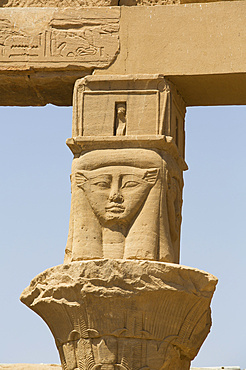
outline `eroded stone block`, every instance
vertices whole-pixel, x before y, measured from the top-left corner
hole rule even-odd
[[[190,362],[198,352],[210,329],[211,322],[209,305],[217,282],[216,278],[208,273],[187,267],[172,264],[144,261],[118,261],[110,260],[75,262],[50,268],[33,279],[29,287],[22,293],[21,300],[44,319],[49,326],[54,336],[60,355],[63,369],[71,370],[84,369],[118,369],[189,370]]]

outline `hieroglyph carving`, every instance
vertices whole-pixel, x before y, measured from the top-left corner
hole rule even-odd
[[[60,7],[58,8],[72,7],[76,8],[77,7],[88,7],[95,6],[93,7],[110,6],[115,6],[119,5],[117,0],[0,0],[0,6],[7,7]]]
[[[93,150],[74,159],[71,179],[72,183],[72,200],[70,229],[65,261],[70,261],[97,258],[138,259],[159,260],[169,262],[178,262],[179,256],[179,241],[181,220],[182,188],[183,184],[182,172],[171,156],[164,152],[155,150],[133,148],[131,149],[115,149]]]
[[[90,10],[84,11],[80,9],[74,11],[67,9],[63,11],[54,13],[47,24],[43,23],[41,28],[27,28],[21,26],[21,23],[13,22],[10,17],[5,19],[0,19],[0,63],[14,63],[27,61],[33,63],[63,63],[75,62],[83,66],[94,66],[101,67],[109,65],[112,62],[118,51],[119,12],[116,8],[109,11],[100,9],[92,14]]]

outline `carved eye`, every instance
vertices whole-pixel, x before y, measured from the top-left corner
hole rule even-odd
[[[122,188],[131,188],[135,187],[139,185],[139,183],[135,181],[127,181],[123,184]]]
[[[96,186],[102,189],[106,189],[110,188],[110,183],[103,181],[99,181],[97,182],[93,182],[92,185]]]

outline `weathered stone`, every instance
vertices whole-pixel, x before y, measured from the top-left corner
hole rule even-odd
[[[0,35],[0,46],[1,54],[5,48],[7,55],[1,55],[0,70],[0,105],[44,105],[48,103],[59,105],[72,105],[73,83],[78,79],[93,72],[100,73],[100,68],[104,68],[102,74],[163,74],[170,81],[174,83],[188,106],[199,105],[246,104],[246,92],[245,49],[241,46],[245,44],[246,25],[244,17],[246,10],[246,1],[229,1],[201,4],[187,4],[176,6],[153,6],[86,8],[72,8],[76,2],[71,2],[70,7],[65,9],[48,7],[42,9],[42,0],[34,5],[39,7],[11,8],[8,0],[2,0],[4,8],[0,8],[0,17],[2,24]],[[49,56],[42,57],[43,35],[45,31],[49,37],[52,32],[59,41],[61,31],[63,36],[69,31],[75,35],[74,39],[80,39],[80,35],[88,26],[78,27],[82,23],[78,18],[84,19],[92,11],[97,20],[102,17],[102,25],[114,14],[119,21],[120,52],[116,43],[118,35],[114,32],[114,44],[107,44],[109,35],[100,35],[99,46],[106,42],[109,56],[96,59],[96,54],[86,56],[64,57],[64,53],[69,45],[73,48],[74,44],[69,41],[67,46],[61,45],[57,47],[54,38],[50,39],[54,47]],[[48,23],[53,19],[54,14],[67,14],[71,18],[67,24],[68,28],[60,29]],[[8,49],[19,44],[21,56],[6,57],[13,54]],[[14,30],[18,42],[12,45],[10,35]],[[93,38],[97,33],[96,26],[92,26]],[[91,53],[97,44],[93,43],[92,47],[86,49]],[[87,37],[81,48],[88,44]],[[15,47],[15,54],[19,48]],[[105,68],[111,64],[111,68]],[[63,6],[61,1],[59,6]]]
[[[2,92],[0,95],[0,104],[4,106],[14,105],[15,106],[43,106],[49,103],[60,106],[68,106],[72,105],[72,97],[74,84],[77,79],[92,72],[88,70],[79,72],[71,71],[49,72],[39,72],[29,69],[23,72],[17,69],[16,71],[12,72],[7,71],[0,73],[0,88]]]
[[[115,369],[130,370],[187,370],[210,330],[211,321],[209,305],[217,282],[215,277],[199,270],[163,262],[179,262],[180,234],[183,178],[182,173],[187,167],[184,158],[184,127],[185,103],[174,86],[159,75],[123,75],[117,76],[91,76],[78,81],[75,86],[72,137],[67,142],[74,155],[71,180],[72,186],[72,201],[68,240],[64,264],[47,270],[35,278],[21,296],[21,300],[44,319],[53,333],[59,352],[63,370],[111,370]]]
[[[128,138],[139,142],[142,134],[144,139],[151,135],[156,139],[163,135],[172,137],[180,153],[174,153],[174,146],[172,149],[172,155],[179,160],[179,156],[184,157],[185,134],[184,131],[184,121],[186,109],[186,105],[184,101],[173,84],[169,83],[162,75],[136,74],[134,75],[119,75],[89,76],[77,81],[74,88],[73,113],[72,136],[79,140],[81,145],[83,139],[85,138],[87,143],[91,141],[95,149],[97,140],[115,137]],[[118,109],[121,109],[122,118],[125,126],[121,131],[118,126],[119,114]],[[86,144],[82,145],[80,152],[87,149]],[[169,144],[164,148],[168,150]],[[152,141],[152,147],[156,147]],[[184,163],[182,167],[187,167]],[[74,153],[78,154],[78,150]]]
[[[59,105],[72,105],[73,84],[77,79],[89,74],[96,68],[105,68],[114,61],[119,51],[119,30],[120,8],[113,8],[80,9],[68,8],[64,9],[50,8],[13,8],[0,9],[0,84],[1,90],[0,105],[44,105],[48,103]]]
[[[114,64],[107,69],[108,74],[131,74],[162,74],[169,80],[173,82],[188,106],[236,104],[246,104],[246,70],[245,66],[246,50],[243,46],[245,44],[246,30],[245,16],[246,12],[246,1],[226,1],[202,4],[188,4],[176,6],[134,7],[121,7],[120,33],[121,51]],[[96,71],[95,73],[105,75],[105,71]]]
[[[218,1],[222,0],[0,0],[0,7],[58,7],[62,8],[69,7],[96,7],[124,5],[131,6],[142,5],[146,6],[161,5],[186,4],[184,3],[204,3]],[[236,0],[229,0],[234,1]]]
[[[54,7],[63,8],[72,7],[76,8],[87,7],[100,7],[115,6],[119,5],[117,0],[0,0],[0,7],[8,8],[9,7],[25,8],[30,7]]]
[[[65,261],[98,258],[141,259],[158,260],[170,262],[179,262],[179,241],[181,218],[181,207],[182,175],[180,169],[174,166],[171,158],[166,154],[157,153],[153,150],[134,148],[136,149],[115,149],[93,150],[74,160],[72,175],[72,193],[71,226]]]
[[[179,262],[180,229],[183,179],[182,172],[187,167],[183,159],[184,153],[184,126],[185,104],[174,88],[169,85],[162,76],[136,75],[132,76],[97,77],[91,76],[77,82],[75,87],[73,121],[73,136],[67,143],[75,155],[72,171],[72,201],[69,234],[65,258],[65,262],[97,258],[138,259],[157,260],[168,262]]]
[[[237,18],[239,8],[217,4],[144,7],[111,7],[111,5],[167,5],[170,0],[100,0],[97,4],[92,0],[59,1],[13,0],[0,0],[2,5],[0,21],[0,86],[5,84],[2,102],[26,104],[30,101],[40,105],[50,102],[70,104],[72,85],[77,77],[93,73],[92,77],[77,81],[75,86],[72,136],[67,142],[74,155],[71,180],[72,186],[72,201],[69,234],[65,257],[66,264],[49,269],[36,277],[22,294],[21,300],[44,319],[53,333],[59,352],[63,370],[144,370],[187,370],[209,332],[211,323],[210,304],[217,280],[214,276],[198,270],[165,262],[179,262],[183,172],[187,168],[184,158],[184,119],[186,104],[217,102],[217,94],[198,94],[196,89],[203,76],[208,75],[199,91],[208,87],[211,75],[245,73],[244,54],[237,46],[244,36],[245,21]],[[228,88],[224,95],[219,93],[219,101],[227,102]],[[233,13],[228,22],[224,20],[228,8]],[[28,94],[28,99],[20,97],[20,91]],[[246,101],[245,91],[240,101]],[[236,38],[232,47],[231,38]],[[235,58],[237,69],[233,68]]]
[[[57,365],[53,365],[45,364],[47,365],[41,364],[43,365],[33,364],[0,364],[0,370],[2,369],[3,370],[53,370],[57,369],[58,370],[62,369],[61,366]],[[240,370],[240,367],[227,367],[221,366],[223,367],[213,367],[191,368],[191,370]]]
[[[0,364],[0,370],[61,370],[61,366],[60,365],[52,364]]]
[[[89,69],[97,67],[101,68],[109,66],[115,58],[119,49],[119,20],[120,12],[119,8],[109,9],[74,9],[70,8],[64,9],[44,8],[37,10],[30,8],[28,9],[20,9],[13,11],[13,9],[5,9],[1,11],[0,28],[0,70],[23,70],[35,68],[36,70],[49,69],[61,70]]]
[[[44,319],[53,333],[60,355],[63,369],[71,370],[76,369],[138,369],[149,368],[158,370],[162,369],[189,370],[190,362],[198,352],[210,329],[211,322],[209,305],[217,282],[215,277],[202,271],[178,265],[158,262],[141,261],[95,260],[93,261],[75,262],[50,268],[33,279],[29,287],[22,293],[21,300]]]

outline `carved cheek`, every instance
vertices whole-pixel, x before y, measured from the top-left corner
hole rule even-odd
[[[109,198],[110,190],[111,189],[99,189],[98,187],[94,187],[94,185],[91,189],[90,194],[91,198],[95,199],[95,198],[102,201]]]
[[[87,183],[84,187],[84,189],[85,193],[90,205],[93,210],[95,214],[103,214],[108,197],[108,190],[102,190],[100,189],[96,186]]]
[[[142,203],[145,200],[146,194],[150,188],[148,185],[149,184],[140,184],[134,188],[122,189],[122,194],[124,198],[126,203],[131,207],[135,207]]]

